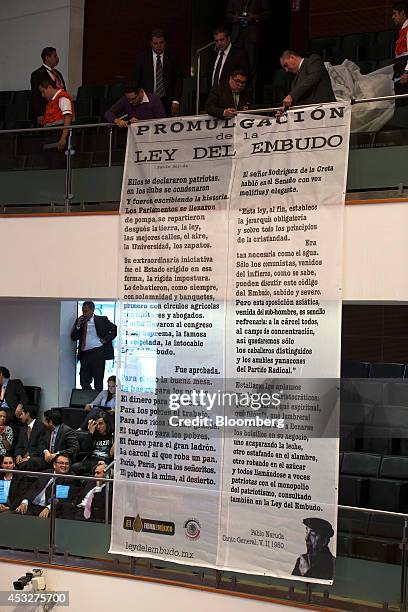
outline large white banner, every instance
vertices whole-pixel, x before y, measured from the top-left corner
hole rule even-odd
[[[349,105],[332,103],[290,112],[278,119],[244,115],[222,121],[204,116],[137,123],[129,131],[121,206],[121,268],[120,383],[116,414],[116,457],[111,552],[164,559],[180,563],[327,583],[332,582],[336,551],[338,432],[342,261],[342,234],[350,116]]]

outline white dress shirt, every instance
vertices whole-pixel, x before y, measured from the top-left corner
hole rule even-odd
[[[231,42],[228,47],[223,51],[223,56],[221,65],[219,73],[219,79],[220,79],[223,68],[228,55],[230,50],[232,46]],[[215,73],[218,63],[220,56],[221,50],[218,54],[215,62],[213,71],[212,75],[211,84],[214,85],[214,79]]]

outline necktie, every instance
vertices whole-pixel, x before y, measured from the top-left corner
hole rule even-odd
[[[234,103],[235,108],[238,109],[239,101],[239,94],[235,93],[233,93]]]
[[[81,349],[82,351],[85,350],[87,335],[87,331],[88,321],[85,321],[83,328],[83,331],[81,343]]]
[[[54,442],[55,432],[53,431],[51,432],[50,443],[50,452],[52,453],[54,449]]]
[[[32,431],[31,427],[27,426],[27,438],[29,442],[30,438]]]
[[[58,74],[55,69],[51,69],[51,72],[54,78],[56,87],[59,89],[63,87],[62,84],[62,83],[58,75]]]
[[[157,96],[161,98],[165,96],[166,94],[163,82],[163,67],[160,54],[155,57],[157,58],[156,63],[156,73],[155,92],[154,92]]]
[[[223,61],[224,53],[225,52],[221,51],[218,58],[213,78],[213,85],[215,86],[219,85],[219,81],[222,63]]]
[[[85,519],[89,519],[91,516],[91,508],[95,492],[93,489],[92,491],[88,497],[86,504],[84,508],[84,513],[83,511],[84,517]]]
[[[1,404],[4,400],[5,394],[5,387],[6,386],[2,385],[0,393],[0,402]]]

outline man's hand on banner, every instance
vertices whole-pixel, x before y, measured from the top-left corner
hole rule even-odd
[[[114,122],[117,126],[122,128],[127,127],[127,122],[122,119],[118,118],[114,120]]]
[[[293,103],[293,99],[291,95],[289,93],[283,100],[282,104],[284,109],[287,108],[291,107]]]
[[[223,116],[226,117],[232,117],[237,115],[237,110],[234,108],[228,108],[223,111]]]

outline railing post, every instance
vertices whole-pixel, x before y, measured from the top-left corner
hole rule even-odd
[[[70,208],[70,201],[72,198],[72,167],[71,163],[72,149],[72,129],[70,127],[68,137],[68,145],[65,153],[67,158],[66,165],[65,195],[64,202],[65,208],[65,212],[69,212]]]
[[[404,517],[404,522],[402,538],[401,543],[401,594],[400,601],[401,599],[400,608],[401,612],[406,612],[407,608],[407,549],[408,541],[407,537],[408,521],[407,517]]]
[[[108,161],[108,167],[111,167],[112,165],[112,142],[113,130],[112,125],[109,130],[109,142]]]
[[[199,53],[197,59],[197,67],[196,88],[196,115],[200,114],[199,113],[200,99],[200,86],[201,66],[201,53]]]
[[[51,565],[53,558],[54,549],[55,531],[55,506],[56,480],[54,477],[52,481],[51,496],[51,510],[49,520],[50,518],[49,531],[49,536],[48,557],[48,561]]]

